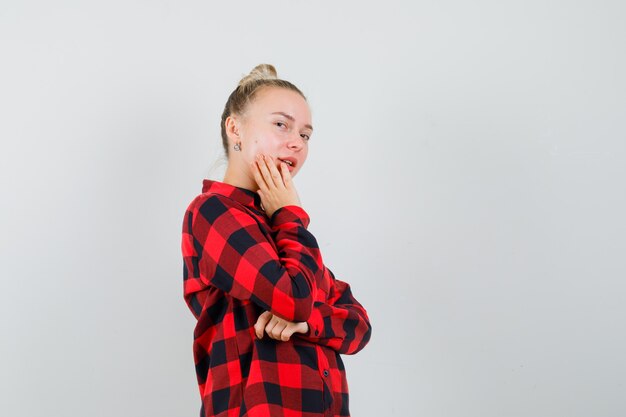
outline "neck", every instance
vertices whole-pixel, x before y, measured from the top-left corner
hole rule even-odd
[[[259,189],[258,185],[254,179],[250,177],[250,169],[246,170],[241,167],[237,167],[233,160],[229,162],[227,169],[222,182],[238,187],[244,188],[255,192]]]

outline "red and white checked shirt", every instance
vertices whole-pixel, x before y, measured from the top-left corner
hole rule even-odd
[[[363,348],[370,339],[371,327],[366,311],[354,297],[348,284],[335,278],[334,274],[324,265],[315,237],[307,230],[310,220],[304,209],[294,205],[281,207],[269,218],[262,209],[260,197],[256,192],[221,182],[205,179],[201,193],[190,203],[184,217],[182,239],[184,299],[197,321],[194,333],[193,350],[197,377],[202,403],[200,416],[296,417],[349,416],[348,387],[343,363],[339,354],[354,354]],[[309,334],[295,334],[288,342],[276,341],[265,334],[262,340],[257,339],[253,327],[259,315],[266,310],[289,321],[296,322],[306,321],[309,326]]]

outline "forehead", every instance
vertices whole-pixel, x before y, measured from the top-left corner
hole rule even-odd
[[[311,124],[311,117],[309,105],[303,97],[295,91],[276,87],[266,87],[259,90],[254,100],[250,105],[252,111],[259,115],[269,115],[278,112],[282,112],[293,116],[297,122]]]

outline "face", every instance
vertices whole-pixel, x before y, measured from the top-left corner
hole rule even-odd
[[[245,163],[248,168],[254,160],[257,154],[262,153],[273,157],[280,172],[280,160],[292,161],[292,165],[288,167],[292,177],[296,175],[305,162],[308,152],[308,141],[312,134],[312,127],[310,109],[305,99],[295,91],[274,87],[266,87],[258,92],[241,117],[235,117],[235,129],[238,129],[238,137],[232,138],[241,142],[242,151],[238,152],[241,162]]]

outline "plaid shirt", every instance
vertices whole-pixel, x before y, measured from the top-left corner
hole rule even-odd
[[[184,299],[197,321],[194,333],[193,349],[197,378],[202,401],[201,416],[274,416],[289,417],[348,416],[348,387],[343,363],[339,354],[354,354],[363,348],[370,340],[371,328],[366,311],[354,297],[348,284],[335,278],[334,274],[325,266],[315,238],[307,229],[310,220],[303,208],[293,205],[281,207],[269,218],[262,209],[260,197],[256,192],[221,182],[205,179],[201,194],[190,203],[184,217],[182,239]],[[297,333],[287,342],[273,340],[266,334],[261,340],[257,339],[253,327],[259,315],[266,310],[291,322],[307,321],[310,330],[306,335]]]

